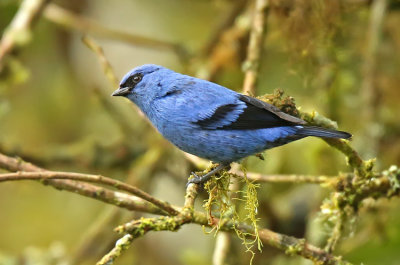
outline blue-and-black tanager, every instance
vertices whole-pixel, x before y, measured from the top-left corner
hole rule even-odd
[[[241,94],[214,83],[204,80],[181,74],[157,65],[148,64],[133,69],[124,76],[119,87],[112,95],[126,97],[139,107],[163,136],[179,148],[188,153],[220,163],[218,167],[202,177],[193,178],[190,183],[198,183],[206,181],[214,174],[234,162],[253,154],[309,136],[332,138],[350,138],[351,134],[344,132],[309,125],[303,120],[285,113],[274,106],[255,98]]]

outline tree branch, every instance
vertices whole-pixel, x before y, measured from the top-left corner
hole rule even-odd
[[[40,182],[45,185],[49,185],[59,190],[64,190],[79,194],[83,196],[92,198],[106,203],[115,205],[119,207],[137,211],[164,215],[165,212],[152,204],[142,200],[136,197],[90,184],[77,182],[70,180],[64,180],[51,179]],[[20,159],[13,158],[0,154],[0,167],[9,171],[17,171],[40,172],[47,172],[46,170],[31,164],[23,161]]]
[[[99,175],[95,175],[76,173],[67,172],[45,171],[41,171],[37,172],[24,172],[10,173],[0,174],[0,182],[8,181],[25,180],[38,180],[42,181],[58,179],[74,180],[79,181],[90,182],[107,185],[115,188],[119,190],[128,192],[153,204],[157,206],[161,209],[172,215],[176,215],[179,213],[168,203],[160,200],[141,190],[136,187],[127,184],[120,181]]]
[[[119,82],[110,63],[107,58],[106,58],[103,50],[93,39],[86,36],[82,37],[82,42],[91,50],[96,54],[98,58],[103,69],[103,71],[106,76],[110,82],[111,84],[115,89],[118,88]]]
[[[276,89],[273,94],[269,94],[261,96],[260,99],[265,101],[277,107],[283,111],[294,116],[299,117],[304,120],[309,124],[333,129],[337,129],[337,123],[325,117],[314,111],[310,113],[304,112],[297,108],[293,98],[288,96],[284,97],[283,95],[283,91],[279,89]],[[356,173],[356,177],[366,178],[370,175],[372,168],[373,164],[373,160],[365,161],[363,160],[355,149],[352,148],[349,141],[347,140],[331,138],[323,138],[323,140],[333,147],[341,152],[346,156],[348,163],[354,171]]]
[[[305,258],[322,264],[337,265],[351,264],[343,260],[339,257],[334,256],[317,247],[310,244],[304,239],[300,239],[293,237],[277,233],[267,229],[260,229],[259,234],[260,238],[263,243],[282,250],[289,254],[301,256]],[[206,214],[198,211],[194,211],[190,219],[190,215],[182,215],[153,218],[142,218],[138,220],[135,220],[124,225],[117,227],[116,231],[120,233],[129,233],[135,238],[143,236],[151,231],[176,231],[181,228],[184,224],[194,223],[210,227],[213,225],[208,223],[208,221]],[[235,223],[228,219],[226,222],[221,222],[220,230],[233,233],[238,230],[246,234],[251,234],[255,231],[253,227],[244,223]]]
[[[307,183],[320,184],[327,183],[336,179],[336,177],[332,176],[331,177],[327,176],[323,176],[301,175],[297,175],[293,174],[289,175],[280,174],[274,175],[267,175],[256,173],[250,172],[246,172],[246,175],[242,172],[238,171],[234,173],[241,177],[242,177],[246,176],[248,180],[254,181],[260,183],[264,182],[273,183]]]
[[[129,248],[133,240],[134,239],[132,235],[128,234],[126,234],[116,242],[115,247],[108,253],[104,256],[102,258],[100,261],[95,264],[98,265],[106,265],[113,264],[113,263],[117,257],[118,258],[123,252]]]

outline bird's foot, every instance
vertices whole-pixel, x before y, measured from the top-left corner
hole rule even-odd
[[[205,174],[202,176],[197,175],[195,172],[191,172],[191,175],[194,177],[189,180],[188,181],[187,185],[192,184],[190,183],[196,184],[200,184],[204,183],[210,179],[212,175],[209,175],[209,173]]]
[[[206,182],[214,175],[226,168],[229,167],[230,164],[225,163],[221,163],[215,168],[202,176],[198,176],[196,173],[192,172],[191,175],[195,176],[187,181],[186,187],[190,184],[202,184]]]

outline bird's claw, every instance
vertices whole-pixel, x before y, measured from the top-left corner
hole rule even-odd
[[[189,179],[186,185],[186,189],[189,185],[190,184],[200,184],[204,181],[202,181],[202,176],[198,176],[195,172],[191,172],[191,176],[192,174],[193,178]]]
[[[190,179],[186,185],[187,188],[189,184],[202,184],[206,182],[214,175],[222,170],[228,166],[230,165],[228,164],[221,164],[209,172],[201,176],[199,176],[195,173],[193,172],[190,174],[194,176],[194,177]]]

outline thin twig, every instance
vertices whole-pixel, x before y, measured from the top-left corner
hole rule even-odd
[[[126,231],[128,234],[121,239],[128,238],[124,240],[122,245],[117,243],[122,239],[117,241],[116,246],[101,259],[96,265],[112,264],[115,259],[116,258],[121,255],[121,252],[129,247],[133,240],[139,237],[152,230],[151,227],[159,225],[166,227],[165,230],[171,230],[178,229],[184,224],[193,220],[194,209],[194,205],[198,192],[199,185],[195,184],[191,184],[187,186],[184,207],[180,210],[176,216],[169,217],[147,218],[143,218],[139,220],[134,220],[122,226],[116,228],[117,231]],[[150,220],[148,223],[144,224],[143,221],[146,220]],[[139,223],[139,229],[137,226]]]
[[[164,215],[166,213],[159,208],[148,202],[133,196],[94,185],[86,183],[81,183],[70,180],[64,180],[51,179],[40,182],[45,185],[49,185],[59,190],[64,190],[79,194],[83,196],[88,197],[123,208],[130,210],[145,212]],[[17,171],[40,172],[47,172],[46,170],[26,162],[20,159],[13,158],[0,154],[0,167],[9,171]]]
[[[191,183],[187,186],[186,191],[184,206],[184,209],[186,209],[193,212],[195,200],[198,194],[199,185]]]
[[[46,171],[45,169],[39,167],[28,162],[23,161],[22,159],[9,157],[0,153],[0,168],[10,171],[27,171],[31,172]]]
[[[250,37],[247,54],[247,58],[243,66],[245,73],[245,77],[243,89],[244,93],[251,95],[255,95],[255,88],[257,80],[258,74],[259,63],[263,48],[263,43],[265,34],[266,22],[265,14],[267,10],[268,0],[256,0],[256,4],[255,9]]]
[[[193,221],[199,223],[207,223],[207,217],[202,213],[194,211],[194,203],[197,196],[199,185],[194,183],[187,185],[184,207],[179,210],[181,212],[177,215],[168,217],[148,218],[143,218],[139,220],[133,220],[123,225],[121,225],[115,228],[115,231],[119,233],[128,233],[132,235],[136,238],[143,236],[146,233],[153,230],[158,226],[164,226],[159,230],[168,230],[175,231],[180,228],[184,224]]]
[[[99,240],[105,241],[104,246],[109,246],[109,242],[115,242],[115,235],[111,235],[110,227],[111,225],[115,226],[115,220],[120,218],[121,211],[115,207],[111,209],[107,208],[100,218],[102,220],[95,220],[89,229],[83,236],[83,242],[77,246],[75,253],[71,256],[71,264],[80,264],[86,261],[103,254],[106,249],[99,247]],[[134,165],[130,171],[129,177],[124,180],[127,183],[137,183],[138,179],[134,176],[138,175],[131,172],[135,172],[142,176],[148,176],[147,180],[151,179],[151,175],[156,173],[159,163],[159,159],[162,153],[158,148],[152,148],[132,163]],[[133,213],[133,216],[137,216],[138,213]],[[136,169],[140,169],[138,173]],[[92,250],[96,248],[96,252]]]
[[[161,209],[172,215],[176,215],[179,213],[168,203],[160,200],[143,191],[136,187],[127,184],[120,181],[99,175],[95,175],[76,173],[67,172],[45,171],[38,172],[26,172],[8,173],[0,174],[0,182],[8,181],[25,180],[39,180],[43,181],[45,180],[64,179],[80,181],[89,182],[107,185],[115,188],[119,190],[128,192],[134,195],[147,201],[152,203],[157,206]]]
[[[330,254],[321,249],[310,244],[304,239],[297,239],[297,238],[277,233],[267,229],[259,229],[259,236],[263,243],[264,243],[285,251],[288,254],[293,254],[301,256],[312,261],[316,264],[337,265],[351,265],[351,263],[344,261],[341,257],[337,257]]]
[[[2,63],[5,56],[10,53],[19,46],[23,46],[29,42],[31,38],[31,30],[36,20],[41,14],[42,11],[45,6],[50,0],[24,0],[10,24],[4,33],[0,43],[0,70],[2,67]]]
[[[133,240],[134,239],[132,235],[128,234],[127,234],[117,241],[114,248],[108,253],[104,256],[102,258],[99,262],[96,263],[96,265],[108,265],[113,264],[116,258],[117,258],[121,255],[123,251],[128,249],[130,246]]]
[[[241,170],[236,170],[232,166],[230,172],[240,177],[246,176],[250,181],[255,181],[261,183],[265,182],[276,183],[311,183],[320,184],[330,182],[335,180],[337,178],[334,176],[322,176],[302,175],[290,174],[288,175],[284,174],[280,174],[268,175],[257,173],[252,172],[248,172],[247,171],[245,175]],[[207,168],[209,166],[209,162],[205,160],[189,154],[185,153],[185,156],[189,162],[193,164],[196,168],[203,169]]]
[[[289,175],[282,174],[270,175],[259,174],[259,173],[248,172],[247,171],[246,176],[249,180],[254,181],[259,183],[263,182],[274,183],[310,183],[319,184],[326,183],[330,181],[335,179],[337,177],[331,176],[332,177],[327,176],[323,176],[301,175],[297,175],[293,174]],[[244,174],[242,172],[238,171],[234,173],[244,178]]]
[[[108,60],[105,56],[103,49],[97,44],[96,44],[94,40],[87,36],[83,36],[85,37],[82,37],[82,42],[98,56],[100,63],[102,66],[104,73],[114,88],[115,89],[118,87],[119,83],[117,78],[111,65]]]

